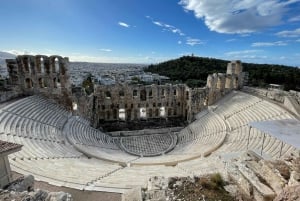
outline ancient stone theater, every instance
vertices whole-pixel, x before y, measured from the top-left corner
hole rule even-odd
[[[256,200],[265,200],[272,199],[299,173],[292,173],[289,179],[282,177],[262,161],[269,160],[282,160],[287,157],[299,155],[299,134],[300,92],[261,89],[244,86],[245,75],[241,61],[233,61],[228,64],[226,73],[215,73],[207,76],[207,85],[202,88],[191,88],[184,84],[143,84],[117,83],[110,85],[94,84],[93,93],[87,94],[84,90],[72,87],[69,76],[69,59],[60,56],[22,55],[6,61],[9,75],[5,88],[1,93],[0,118],[0,140],[6,141],[23,145],[21,151],[10,154],[8,158],[13,171],[22,174],[32,174],[37,181],[67,189],[75,189],[82,192],[100,192],[114,195],[116,200],[143,200],[142,190],[148,188],[151,195],[148,200],[158,200],[155,196],[165,196],[158,193],[161,189],[149,188],[149,179],[153,177],[187,177],[199,176],[218,172],[225,178],[237,181],[239,187]],[[249,165],[247,160],[239,160],[245,153],[257,159]],[[274,187],[274,177],[282,182]],[[294,179],[295,184],[300,180]]]

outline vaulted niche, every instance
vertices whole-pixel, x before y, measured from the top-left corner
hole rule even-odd
[[[119,119],[125,121],[126,116],[125,111],[125,109],[121,108],[123,109],[119,109]]]
[[[140,118],[141,118],[144,119],[142,118],[147,118],[146,112],[146,108],[140,108]]]

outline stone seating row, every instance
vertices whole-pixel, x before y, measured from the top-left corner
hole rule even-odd
[[[110,136],[98,130],[93,128],[87,124],[86,123],[82,123],[82,121],[80,117],[71,117],[66,125],[65,134],[72,144],[79,144],[83,145],[92,146],[103,148],[114,149],[119,150],[119,148],[114,142],[113,138]]]
[[[39,160],[38,162],[34,160],[11,160],[12,169],[24,174],[33,174],[36,180],[41,181],[46,181],[51,184],[60,186],[64,186],[77,189],[83,190],[89,186],[93,182],[103,178],[109,176],[111,172],[121,169],[122,167],[118,165],[95,159],[89,159],[85,157],[81,157],[77,158],[64,158]],[[121,187],[123,185],[118,185]]]
[[[214,133],[219,133],[225,130],[226,130],[224,123],[219,119],[217,118],[215,114],[212,113],[208,113],[205,115],[193,122],[181,131],[178,135],[178,144],[184,144],[193,141],[197,139],[201,139],[202,137],[207,136]]]
[[[229,124],[232,129],[236,129],[237,128],[245,125],[252,121],[258,121],[267,120],[273,117],[285,115],[289,115],[288,119],[289,118],[294,118],[289,114],[285,110],[276,105],[248,94],[241,92],[235,92],[233,96],[230,97],[234,100],[228,99],[227,103],[221,104],[217,104],[218,106],[215,112],[224,118]],[[252,100],[249,105],[244,106],[242,100]]]
[[[0,132],[8,133],[26,138],[26,137],[31,138],[43,140],[55,141],[59,142],[64,141],[64,139],[61,133],[61,130],[56,127],[46,124],[44,124],[33,119],[28,119],[6,111],[2,111],[0,114]]]
[[[36,95],[28,97],[39,104],[40,104],[49,109],[57,111],[63,115],[68,116],[69,114],[69,112],[62,106],[56,103],[56,102],[44,97]]]
[[[59,128],[62,128],[63,124],[67,121],[67,118],[68,112],[59,106],[56,106],[48,100],[49,104],[47,105],[47,103],[42,103],[44,104],[39,103],[39,97],[37,96],[33,96],[35,97],[29,97],[22,99],[19,100],[3,108],[2,110],[5,111],[27,118],[42,122],[43,123],[55,126]],[[47,106],[50,105],[54,105],[51,107]]]
[[[232,129],[227,135],[226,139],[222,147],[213,154],[220,154],[225,153],[245,151],[251,149],[260,152],[263,148],[262,152],[270,157],[274,158],[288,154],[295,149],[293,147],[285,143],[281,144],[281,141],[254,128],[251,128],[251,131],[249,135],[249,123],[255,121],[275,120],[286,119],[293,119],[294,117],[282,108],[277,105],[271,103],[264,100],[260,101],[248,108],[247,107],[235,113],[232,112],[233,110],[229,103],[235,104],[229,98],[227,105],[219,105],[218,110],[215,110],[215,112],[220,112],[219,116],[225,112],[234,114],[225,120],[230,126]],[[251,99],[251,95],[241,92],[237,92],[238,95],[247,99]],[[264,135],[265,135],[265,139],[263,147],[262,147]],[[280,154],[281,146],[282,144],[282,151]]]
[[[148,179],[151,177],[156,176],[172,177],[176,176],[181,177],[189,176],[191,175],[181,170],[176,167],[159,165],[152,166],[137,166],[127,167],[115,172],[107,177],[95,182],[94,186],[108,185],[116,187],[121,187],[124,185],[127,187],[133,187],[137,186],[146,187]]]
[[[24,160],[22,159],[27,159],[31,160],[36,159],[61,158],[74,158],[82,156],[82,153],[81,153],[77,151],[70,145],[66,145],[61,143],[57,143],[49,141],[40,140],[36,139],[32,139],[15,136],[8,134],[1,134],[0,137],[1,140],[7,141],[15,143],[22,144],[23,145],[22,150],[14,154],[14,159],[19,159]]]
[[[250,133],[249,144],[247,138],[247,128],[241,124],[253,119],[258,120],[266,118],[284,118],[290,115],[273,108],[266,114],[262,109],[269,104],[258,106],[262,103],[258,103],[250,107],[239,110],[230,108],[230,103],[224,109],[220,104],[213,114],[209,111],[189,126],[180,131],[178,135],[179,144],[170,153],[155,157],[142,157],[130,155],[119,149],[118,145],[120,141],[90,127],[84,120],[71,118],[64,126],[62,137],[67,137],[72,143],[74,147],[60,141],[52,139],[51,135],[61,135],[60,129],[55,126],[57,132],[51,133],[52,126],[42,122],[20,116],[7,112],[0,112],[1,128],[0,139],[23,144],[24,146],[21,151],[11,155],[12,169],[18,172],[26,174],[31,173],[39,180],[46,181],[52,184],[79,189],[103,189],[114,192],[135,186],[143,186],[150,176],[183,176],[209,173],[215,168],[208,168],[212,165],[218,169],[223,164],[217,163],[218,154],[226,152],[242,151],[248,148],[253,149],[260,149],[262,142],[262,133],[254,129]],[[218,109],[225,111],[239,111],[226,120],[227,123],[233,124],[230,119],[235,119],[238,113],[244,119],[231,131],[227,131],[223,120],[219,118]],[[278,149],[280,142],[273,138],[266,136],[265,140],[264,151],[274,157],[278,155]],[[291,152],[292,148],[284,144],[283,149],[285,153]],[[82,153],[99,159],[87,159]],[[170,163],[170,166],[154,165],[158,163]],[[202,158],[206,153],[213,153],[208,158]],[[39,131],[47,134],[40,138]],[[249,112],[250,108],[255,108],[253,113]],[[40,100],[42,104],[48,104],[44,100]],[[220,147],[225,138],[225,143]]]
[[[270,135],[266,134],[252,127],[249,135],[249,127],[245,126],[232,132],[227,140],[220,149],[215,152],[215,154],[218,154],[234,152],[240,152],[249,150],[253,150],[259,153],[269,156],[271,158],[278,158],[287,155],[295,150],[295,148],[285,143],[281,144],[283,142]],[[264,134],[265,135],[264,144],[263,142]],[[282,150],[280,149],[282,145]]]

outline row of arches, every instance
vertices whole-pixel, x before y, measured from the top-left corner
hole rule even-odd
[[[37,86],[40,88],[47,88],[51,83],[49,83],[52,81],[52,84],[53,88],[60,88],[61,86],[60,79],[56,77],[52,79],[53,80],[41,78],[38,78],[37,82]],[[26,78],[25,81],[25,87],[26,89],[30,89],[34,87],[34,83],[32,79],[30,78]],[[50,80],[50,82],[48,81]]]
[[[153,97],[153,93],[152,89],[148,90],[145,89],[141,90],[138,94],[138,90],[134,89],[132,92],[132,96],[133,98],[137,98],[139,94],[140,101],[146,101],[148,99],[152,99]],[[111,91],[106,91],[105,94],[105,98],[107,99],[111,99],[112,97]],[[122,90],[120,90],[118,96],[119,94],[119,98],[124,98],[125,96],[125,92]],[[162,98],[166,96],[166,93],[164,89],[162,89],[160,94]],[[173,95],[176,96],[178,92],[177,91],[175,88],[173,91]],[[171,93],[170,92],[169,89],[167,94]]]
[[[175,109],[163,107],[155,108],[148,108],[140,107],[142,108],[132,109],[127,109],[123,108],[117,109],[107,110],[100,113],[100,119],[109,120],[124,120],[122,121],[129,120],[147,119],[150,118],[165,118],[178,115],[177,110]]]
[[[24,55],[26,56],[18,56],[17,58],[18,62],[19,62],[23,72],[32,74],[41,73],[41,74],[58,73],[64,75],[66,71],[65,60],[68,58],[63,58],[59,56],[53,56],[49,57],[41,55],[35,56],[30,56]]]

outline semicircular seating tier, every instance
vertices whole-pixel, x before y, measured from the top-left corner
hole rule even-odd
[[[249,122],[256,122],[272,120],[292,119],[296,119],[294,116],[281,107],[275,104],[243,92],[232,92],[230,95],[221,100],[218,104],[214,106],[214,112],[223,118],[223,119],[230,128],[230,132],[228,132],[225,142],[214,154],[216,155],[233,152],[239,152],[247,150],[252,150],[258,153],[263,153],[264,156],[271,158],[276,158],[287,155],[296,149],[292,146],[284,143],[282,149],[280,145],[282,141],[274,137],[255,128],[249,126]]]
[[[219,160],[219,155],[257,149],[272,158],[284,157],[296,149],[285,143],[279,156],[281,141],[254,128],[249,131],[248,122],[281,119],[294,119],[294,117],[281,107],[262,99],[242,92],[233,92],[208,109],[198,114],[196,120],[181,130],[175,133],[173,137],[164,136],[162,140],[161,133],[153,131],[153,135],[139,138],[132,136],[125,138],[113,137],[91,127],[88,121],[80,117],[73,116],[61,107],[47,99],[37,96],[23,98],[0,107],[0,140],[23,144],[22,150],[9,156],[12,170],[22,174],[33,174],[37,180],[47,182],[54,185],[80,189],[111,192],[123,192],[134,187],[146,185],[148,178],[152,176],[189,176],[206,174],[216,170],[224,171],[224,164]],[[147,141],[156,142],[154,147],[141,151]],[[165,154],[152,157],[142,157],[145,153],[152,154],[157,152]],[[158,140],[168,141],[166,145],[159,144]],[[261,151],[262,139],[265,134],[265,143]],[[138,153],[134,155],[126,152]]]

